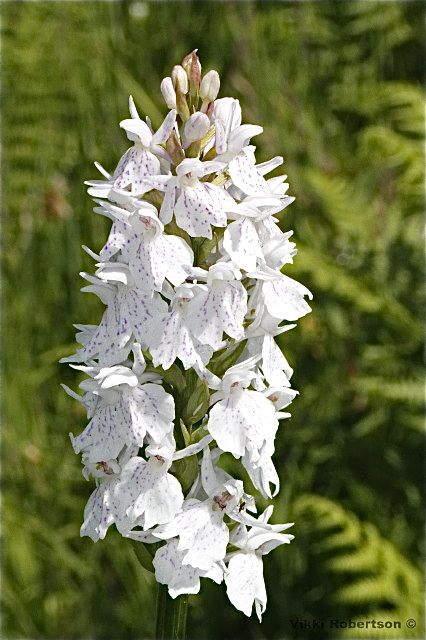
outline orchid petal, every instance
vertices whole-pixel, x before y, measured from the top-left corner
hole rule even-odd
[[[219,482],[214,469],[212,462],[210,451],[208,447],[206,447],[203,453],[203,457],[201,467],[201,479],[204,490],[209,497],[213,497],[215,491],[220,483]]]
[[[261,619],[261,614],[265,610],[267,598],[263,574],[263,564],[261,558],[254,553],[237,553],[230,559],[227,572],[225,575],[225,582],[227,589],[227,594],[230,601],[238,610],[243,612],[247,616],[251,616],[253,605],[255,602],[260,604],[260,609],[257,613],[260,621]]]
[[[248,125],[241,125],[232,131],[229,137],[228,142],[228,148],[238,154],[249,142],[251,137],[261,134],[263,131],[263,127],[260,126],[247,124]]]
[[[173,235],[161,235],[147,242],[140,242],[130,258],[129,267],[139,287],[148,291],[161,291],[165,278],[168,278],[173,285],[177,286],[186,280],[187,273],[184,267],[193,265],[193,252],[183,239]]]
[[[283,164],[284,161],[282,156],[275,156],[275,157],[265,162],[257,164],[256,167],[257,171],[262,175],[265,175],[279,166]],[[284,179],[287,177],[285,175]]]
[[[130,95],[129,98],[129,111],[132,119],[140,119],[139,113],[138,112],[134,101],[133,96]]]
[[[159,128],[152,138],[152,143],[160,145],[165,143],[170,136],[172,132],[175,125],[177,112],[173,108],[168,114]]]
[[[233,184],[248,195],[253,195],[261,193],[269,193],[269,189],[265,180],[256,168],[254,162],[250,159],[246,153],[239,153],[229,164],[229,171]]]
[[[211,225],[222,227],[226,226],[226,215],[219,209],[206,185],[200,183],[195,187],[189,187],[185,189],[176,202],[175,211],[176,223],[192,237],[201,237],[212,238]]]
[[[260,393],[255,391],[243,390],[230,395],[215,404],[210,411],[207,428],[221,450],[230,452],[238,459],[247,450],[254,461],[259,457],[260,450],[265,446],[272,453],[274,449],[274,439],[278,424],[273,404]]]
[[[121,479],[115,489],[115,494],[120,505],[121,511],[126,513],[133,522],[137,519],[143,517],[143,530],[149,529],[155,525],[165,523],[173,519],[176,513],[180,511],[184,499],[179,481],[173,476],[167,472],[168,465],[159,461],[153,457],[146,461],[139,457],[134,457],[126,464],[121,473]]]
[[[160,219],[164,225],[168,224],[172,219],[174,211],[175,204],[176,198],[176,187],[174,184],[171,189],[166,189],[163,201],[160,210],[159,215]]]
[[[263,258],[262,250],[258,235],[255,226],[252,221],[246,218],[242,218],[229,224],[225,231],[223,241],[223,247],[233,261],[238,267],[247,271],[253,271],[256,267],[257,258]]]
[[[148,383],[138,387],[130,392],[126,392],[122,394],[122,407],[124,418],[128,427],[127,432],[127,440],[129,444],[136,444],[142,447],[147,432],[155,442],[159,442],[173,429],[174,409],[174,402],[173,397],[164,390],[159,384]]]
[[[304,299],[304,295],[312,299],[312,295],[308,289],[301,284],[285,275],[281,274],[280,278],[264,282],[262,288],[262,292],[268,312],[274,317],[291,321],[297,320],[312,310],[309,305]]]
[[[188,446],[178,451],[173,454],[173,461],[179,460],[189,456],[194,455],[198,453],[206,447],[206,445],[210,444],[213,440],[211,436],[205,436],[198,442]]]
[[[150,350],[153,360],[154,367],[160,365],[166,370],[171,366],[178,356],[186,370],[195,365],[196,363],[202,366],[203,362],[195,344],[194,340],[185,324],[184,319],[178,311],[174,311],[159,318],[152,323],[150,342]]]
[[[246,291],[241,283],[236,281],[217,280],[212,288],[201,291],[195,298],[188,303],[189,326],[192,332],[202,344],[208,344],[214,349],[219,349],[223,332],[237,340],[241,340],[244,335],[243,323],[247,308],[247,296]]]
[[[147,332],[149,327],[156,322],[167,309],[167,303],[157,294],[151,295],[136,287],[129,289],[126,293],[126,302],[129,320],[135,337],[143,344],[147,344],[149,340],[149,336]]]
[[[80,530],[80,535],[89,537],[95,542],[104,538],[109,527],[114,521],[114,516],[109,505],[109,482],[103,482],[95,489],[89,498],[84,510],[84,521]]]
[[[153,534],[160,538],[165,540],[179,535],[178,550],[187,550],[181,562],[203,570],[209,570],[213,563],[221,560],[225,557],[227,544],[229,539],[229,531],[223,520],[223,515],[219,508],[213,508],[209,501],[203,502],[192,500],[189,508],[177,515],[173,521],[157,528]]]
[[[84,451],[89,462],[96,462],[116,458],[126,442],[127,425],[119,404],[108,404],[103,402],[96,409],[95,415],[81,434],[76,437],[70,435],[74,451],[77,453]]]
[[[146,149],[142,148],[132,147],[123,155],[112,177],[114,187],[121,189],[125,189],[131,185],[131,193],[135,196],[142,195],[153,187],[147,184],[144,178],[155,175],[160,173],[160,161],[155,155]]]
[[[181,563],[186,552],[179,550],[177,540],[171,540],[165,545],[157,550],[153,562],[157,581],[161,584],[167,584],[170,596],[174,598],[182,594],[195,594],[199,592],[200,588],[200,577],[207,577],[219,583],[223,580],[223,570],[218,563],[214,564],[208,570],[204,571]]]

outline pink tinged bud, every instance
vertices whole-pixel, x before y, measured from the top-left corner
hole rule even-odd
[[[198,50],[199,49],[196,49],[194,50],[188,54],[182,59],[181,66],[187,71],[191,63],[192,57]]]
[[[220,78],[218,72],[214,70],[211,70],[204,76],[201,82],[200,91],[200,96],[203,101],[210,102],[216,99],[219,92],[220,84]]]
[[[201,79],[201,65],[197,56],[194,53],[190,74],[190,80],[193,90],[198,92],[199,90]]]
[[[166,104],[169,109],[176,109],[176,94],[171,77],[167,77],[162,80],[161,85],[161,90],[164,100]]]
[[[210,127],[210,122],[208,116],[200,112],[195,112],[197,113],[192,114],[188,120],[185,125],[185,140],[188,142],[193,142],[201,140],[207,133]]]
[[[197,49],[188,54],[182,61],[182,66],[185,70],[187,74],[189,81],[189,85],[191,94],[194,95],[198,93],[200,85],[201,77],[201,65],[197,53]]]
[[[211,119],[213,118],[214,110],[214,101],[213,101],[209,103],[208,102],[207,107],[205,112],[207,116]]]
[[[174,129],[171,134],[166,143],[166,150],[175,165],[179,165],[184,158],[185,158],[185,154],[183,150],[179,139]]]
[[[188,90],[188,77],[183,67],[179,65],[174,65],[171,76],[173,84],[174,89],[178,92],[183,94],[187,94]]]
[[[181,65],[189,75],[190,69],[193,64],[198,64],[201,70],[201,66],[197,53],[198,49],[195,49],[184,57],[182,61]]]

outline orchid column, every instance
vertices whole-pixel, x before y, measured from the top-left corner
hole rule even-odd
[[[201,65],[194,51],[160,85],[169,113],[155,133],[148,117],[143,121],[130,97],[130,117],[119,123],[132,143],[111,175],[97,165],[104,178],[86,183],[96,204],[94,211],[112,220],[109,238],[98,254],[84,247],[97,263],[94,275],[81,274],[88,283],[82,290],[96,294],[106,306],[99,326],[77,325],[80,347],[74,356],[63,359],[88,376],[80,385],[83,395],[64,389],[86,407],[89,423],[81,434],[70,436],[75,452],[82,455],[83,476],[96,484],[86,506],[80,535],[102,540],[113,523],[122,536],[132,539],[142,562],[168,590],[167,603],[161,594],[157,637],[184,638],[186,595],[199,593],[201,577],[225,583],[230,602],[249,617],[254,607],[260,621],[267,601],[261,557],[294,537],[284,532],[292,524],[269,524],[272,506],[257,517],[254,497],[245,492],[242,480],[231,477],[223,468],[221,457],[226,451],[242,462],[254,488],[267,500],[278,494],[279,478],[273,462],[274,444],[280,420],[291,416],[284,411],[298,393],[290,388],[291,368],[274,339],[294,326],[293,322],[310,311],[308,289],[281,272],[297,253],[290,232],[282,233],[274,216],[295,200],[287,194],[286,176],[264,177],[283,162],[281,156],[257,165],[251,138],[263,132],[259,126],[242,123],[241,107],[235,98],[217,98],[220,82],[216,70],[201,77]],[[177,615],[169,600],[181,596]]]

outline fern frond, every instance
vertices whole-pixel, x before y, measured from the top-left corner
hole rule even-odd
[[[309,530],[310,547],[312,556],[311,561],[337,583],[333,595],[335,606],[345,608],[345,618],[352,617],[362,620],[374,618],[388,621],[397,620],[404,622],[408,618],[416,619],[418,626],[416,630],[420,634],[423,617],[423,584],[420,571],[409,562],[393,544],[382,536],[374,525],[362,522],[352,513],[336,502],[317,495],[305,495],[296,500],[294,507],[294,518],[304,529]],[[381,628],[370,637],[388,637]],[[352,630],[341,629],[341,637],[349,637]],[[361,609],[364,616],[358,616]]]

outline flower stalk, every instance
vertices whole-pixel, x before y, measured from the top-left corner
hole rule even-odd
[[[157,589],[156,614],[156,640],[186,640],[188,604],[189,596],[185,594],[173,599],[169,596],[167,586],[158,584]]]

